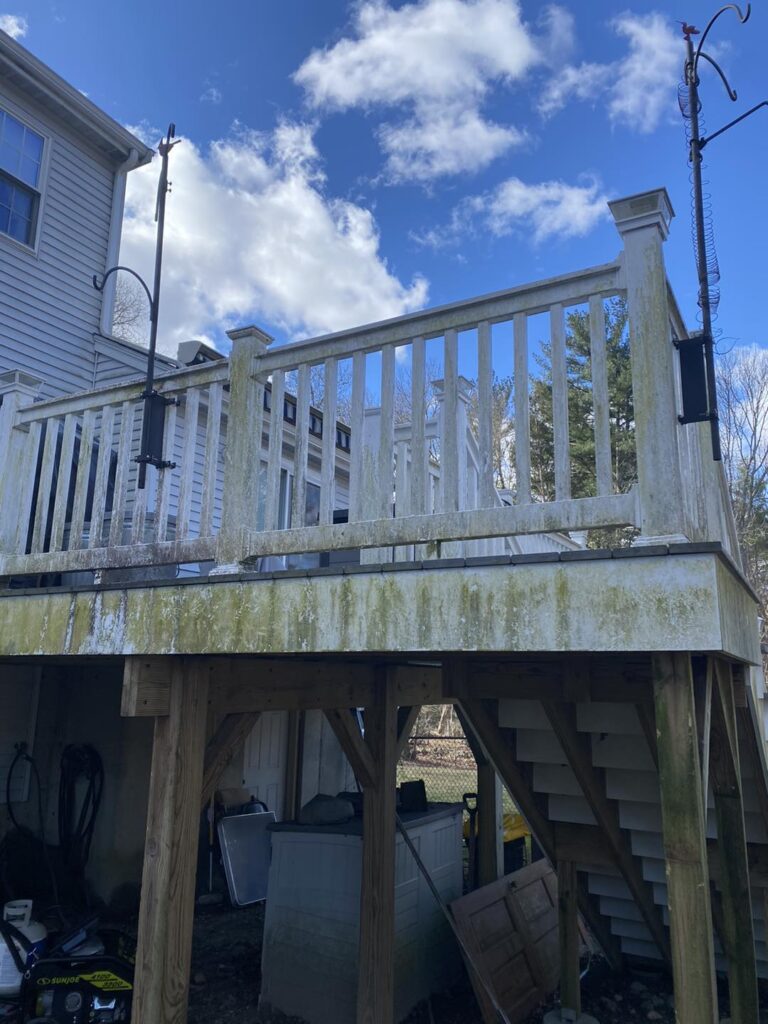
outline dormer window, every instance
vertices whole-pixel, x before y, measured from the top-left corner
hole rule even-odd
[[[0,232],[27,246],[34,246],[38,211],[40,202],[40,188],[44,143],[44,138],[6,111],[0,109]]]

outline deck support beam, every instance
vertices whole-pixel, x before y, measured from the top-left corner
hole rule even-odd
[[[678,1024],[715,1024],[718,1020],[709,878],[706,843],[705,799],[703,793],[691,660],[687,653],[655,654],[652,659],[663,834],[666,861],[671,947],[676,1011]]]
[[[169,713],[155,719],[137,949],[133,1019],[158,1024],[186,1024],[201,794],[206,730],[208,675],[204,662],[182,656],[169,661]]]
[[[722,920],[720,936],[727,957],[731,1015],[740,1024],[758,1024],[758,999],[752,911],[738,746],[736,713],[730,664],[714,658],[714,671],[710,745],[710,776],[714,798],[721,869]]]

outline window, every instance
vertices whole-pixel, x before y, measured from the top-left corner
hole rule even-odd
[[[44,143],[43,138],[7,112],[0,109],[0,231],[20,242],[30,246],[34,245],[36,223],[40,198],[40,182]]]

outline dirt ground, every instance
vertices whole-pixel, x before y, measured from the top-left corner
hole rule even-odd
[[[256,1020],[260,979],[261,939],[263,928],[263,904],[235,910],[231,907],[199,908],[195,920],[188,1024],[243,1024]],[[582,1010],[604,1024],[633,1024],[647,1021],[653,1024],[675,1024],[671,980],[662,970],[640,968],[617,975],[610,970],[601,958],[595,957],[583,965],[587,970],[582,983]],[[452,991],[432,996],[430,1001],[417,1007],[407,1019],[407,1024],[483,1024],[470,984],[465,977]],[[541,1024],[545,1012],[558,1005],[556,996],[529,1017],[525,1024]],[[723,1021],[728,1020],[727,984],[720,985],[720,1014]],[[768,1024],[768,992],[761,993],[761,1024]],[[295,1018],[282,1018],[261,1024],[305,1024]]]

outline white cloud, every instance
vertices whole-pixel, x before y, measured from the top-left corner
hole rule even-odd
[[[615,67],[611,65],[591,63],[583,63],[579,65],[565,65],[548,83],[538,103],[539,112],[547,118],[562,109],[570,98],[582,100],[595,99],[604,92],[615,75]]]
[[[425,180],[440,175],[480,169],[506,150],[526,139],[521,130],[485,121],[480,109],[493,83],[508,85],[522,80],[533,67],[547,60],[547,49],[556,37],[564,45],[573,23],[564,10],[552,4],[545,12],[542,36],[538,36],[522,21],[519,0],[418,0],[393,9],[386,0],[364,0],[356,8],[352,33],[329,49],[313,51],[294,75],[314,109],[340,110],[406,106],[405,118],[380,127],[378,135],[387,158],[386,172],[391,180]]]
[[[454,209],[450,223],[446,228],[433,230],[421,235],[411,235],[417,243],[433,248],[442,248],[457,243],[478,221],[495,236],[502,237],[517,233],[523,234],[537,244],[555,238],[583,237],[608,215],[607,197],[597,180],[591,179],[575,186],[561,181],[551,181],[529,184],[513,176],[489,192],[466,198]]]
[[[583,63],[579,65],[567,65],[557,72],[545,89],[538,105],[540,113],[548,117],[563,108],[569,99],[590,100],[604,98],[610,120],[614,123],[620,123],[642,133],[652,132],[669,111],[673,110],[676,98],[675,85],[680,78],[684,53],[680,36],[665,16],[658,13],[642,15],[625,12],[612,20],[611,24],[615,32],[627,41],[628,52],[620,60],[609,63]]]
[[[497,236],[507,235],[517,230],[531,232],[534,241],[538,243],[554,237],[567,238],[585,236],[602,219],[608,216],[607,196],[601,192],[598,182],[594,180],[581,185],[570,185],[558,180],[529,184],[513,177],[505,181],[489,194],[474,201],[475,210],[481,211],[489,228]]]
[[[387,158],[388,176],[393,181],[410,180],[427,181],[442,175],[473,171],[488,164],[513,145],[518,145],[525,140],[525,134],[512,127],[506,127],[484,120],[477,110],[437,105],[431,110],[424,104],[418,117],[396,125],[383,125],[379,132],[379,140]]]
[[[27,18],[21,15],[11,14],[0,14],[0,30],[4,31],[14,39],[19,39],[25,37],[28,31],[28,22]]]
[[[619,34],[628,40],[629,54],[621,64],[609,101],[609,114],[612,121],[625,123],[644,133],[652,131],[676,102],[675,86],[681,77],[684,55],[681,39],[664,16],[657,13],[642,17],[626,13],[614,19],[614,27]]]
[[[188,139],[174,149],[172,159],[173,192],[168,204],[159,347],[174,355],[178,342],[193,337],[214,337],[228,327],[252,320],[296,335],[322,333],[405,313],[426,304],[428,284],[420,277],[405,285],[388,267],[379,250],[379,234],[370,210],[326,194],[311,126],[283,123],[270,136],[238,129],[203,153]],[[120,260],[151,280],[155,233],[154,214],[158,169],[155,164],[130,173]]]
[[[200,102],[207,102],[216,105],[221,104],[223,97],[221,90],[214,86],[208,86],[203,92],[200,97]]]

